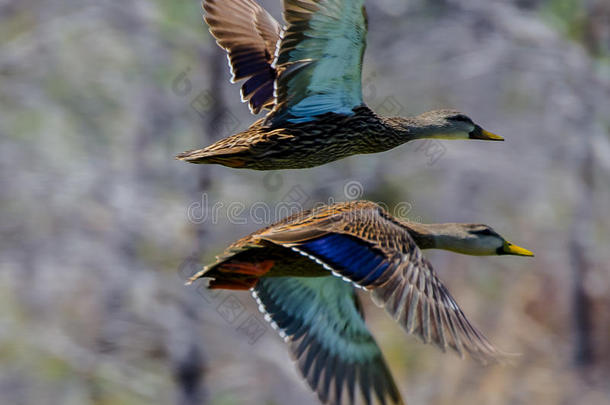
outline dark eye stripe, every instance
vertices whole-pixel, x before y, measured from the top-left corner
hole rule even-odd
[[[451,120],[463,122],[472,123],[472,120],[469,118],[463,115],[457,115],[450,118]]]
[[[492,236],[494,235],[492,231],[489,229],[483,229],[479,230],[475,230],[470,232],[473,234],[488,236]]]

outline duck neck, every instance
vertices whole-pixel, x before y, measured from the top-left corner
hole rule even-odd
[[[395,117],[386,118],[386,125],[391,128],[395,135],[396,140],[401,143],[412,140],[426,138],[426,131],[422,130],[422,127],[417,124],[416,120],[411,118]]]
[[[416,117],[406,118],[397,117],[389,118],[388,121],[394,130],[400,143],[421,139],[457,139],[460,137],[455,134],[447,134],[440,131],[438,126],[430,124],[427,120],[422,119],[417,116]]]
[[[424,224],[413,222],[407,222],[402,224],[408,229],[409,233],[417,245],[421,249],[435,249],[442,248],[442,229],[438,229],[440,224]]]
[[[387,119],[388,124],[393,128],[402,142],[419,139],[468,139],[469,134],[457,129],[452,129],[433,121],[424,114],[422,115],[408,118],[394,117]]]

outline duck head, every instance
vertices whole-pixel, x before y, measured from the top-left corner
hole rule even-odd
[[[407,225],[416,243],[423,248],[434,248],[453,251],[464,254],[481,256],[498,255],[535,256],[532,252],[524,248],[518,246],[508,241],[487,225],[481,224],[464,224],[458,223],[436,224],[418,224],[410,223]]]
[[[476,139],[481,140],[504,141],[503,137],[492,133],[484,129],[463,113],[453,110],[435,110],[424,113],[412,118],[412,126],[410,129],[416,138],[453,139]]]

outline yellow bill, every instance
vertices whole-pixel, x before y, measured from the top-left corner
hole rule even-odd
[[[482,128],[478,125],[475,125],[475,127],[469,134],[469,138],[472,139],[488,140],[499,141],[504,141],[504,138],[500,136],[486,130]]]
[[[507,241],[505,241],[502,249],[504,253],[504,254],[511,255],[526,256],[533,257],[534,253],[526,249],[513,244]]]
[[[500,141],[504,141],[504,139],[503,137],[483,129],[481,132],[482,132],[482,137],[481,139],[493,140]]]

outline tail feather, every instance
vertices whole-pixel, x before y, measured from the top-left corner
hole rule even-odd
[[[206,156],[201,153],[205,150],[199,149],[195,150],[191,150],[183,152],[175,156],[176,159],[190,162],[190,161]]]
[[[248,290],[255,286],[259,279],[250,277],[252,278],[240,279],[226,279],[218,278],[210,280],[208,287],[210,289],[215,289],[238,290]]]
[[[209,279],[208,288],[213,289],[247,290],[254,286],[258,280],[258,277],[254,277],[250,275],[221,271],[219,267],[222,263],[216,263],[213,265],[204,267],[201,271],[190,277],[186,284],[189,285],[200,278],[205,278]]]
[[[245,166],[247,161],[243,156],[239,156],[235,153],[230,151],[210,151],[206,149],[200,149],[198,150],[193,150],[184,152],[177,155],[175,159],[196,164],[219,164],[230,167],[241,168]]]
[[[191,285],[192,283],[200,278],[206,277],[207,278],[214,278],[218,277],[218,273],[215,268],[217,264],[215,264],[211,266],[205,266],[202,270],[198,272],[193,275],[187,280],[186,285]]]
[[[235,280],[242,282],[247,279],[260,276],[270,270],[275,262],[268,260],[253,260],[248,253],[253,249],[258,249],[262,247],[252,243],[242,243],[237,246],[230,246],[222,255],[216,256],[216,261],[206,266],[200,271],[190,277],[186,284],[189,285],[200,278],[206,278],[220,281],[216,285],[222,282],[228,282]]]

